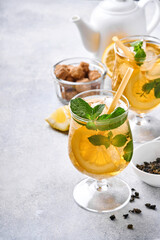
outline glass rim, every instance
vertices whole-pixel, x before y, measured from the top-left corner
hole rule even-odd
[[[54,73],[55,67],[60,64],[66,61],[71,60],[86,60],[91,61],[96,64],[101,65],[102,65],[104,69],[104,73],[101,74],[101,77],[97,78],[99,79],[94,80],[84,83],[83,84],[84,85],[90,85],[90,84],[99,82],[100,80],[104,80],[104,78],[107,73],[107,69],[105,65],[100,61],[96,59],[89,58],[83,57],[74,57],[70,58],[66,58],[60,61],[55,64],[54,64],[52,68],[53,68],[52,74],[54,78],[55,81],[59,83],[61,83],[65,85],[72,85],[77,86],[82,85],[82,84],[81,82],[77,83],[79,82],[72,82],[61,79],[56,77]]]
[[[147,35],[133,35],[131,36],[125,37],[120,39],[120,41],[122,41],[124,43],[130,42],[128,41],[134,39],[137,41],[139,40],[137,39],[142,39],[146,40],[146,43],[148,38],[148,42],[150,38],[151,39],[153,40],[153,43],[159,43],[160,46],[160,40],[159,38]],[[135,61],[134,57],[133,59],[124,55],[119,52],[118,53],[117,47],[115,42],[114,44],[114,48],[115,54],[117,54],[122,57],[129,60],[131,62],[142,63],[140,62],[145,60],[142,57],[139,61]],[[152,59],[150,59],[144,62],[149,62],[153,61],[153,57]],[[160,56],[160,54],[158,54],[157,57],[158,59]]]
[[[118,116],[114,118],[98,121],[99,120],[94,120],[88,119],[81,117],[80,117],[72,112],[71,108],[70,107],[70,102],[69,103],[69,107],[71,114],[72,117],[79,121],[86,123],[90,121],[93,121],[99,124],[100,125],[104,125],[102,124],[107,123],[109,122],[118,120],[118,119],[126,114],[128,114],[129,108],[129,102],[127,98],[122,94],[120,98],[121,100],[121,98],[126,99],[124,100],[128,103],[127,104],[122,100],[124,104],[125,104],[127,108],[126,111],[124,108],[125,112]],[[116,91],[109,90],[105,89],[92,89],[94,90],[90,90],[82,92],[74,96],[70,101],[74,99],[80,97],[80,95],[87,94],[85,93],[97,92],[101,92],[112,93],[110,94],[114,93],[115,95]],[[81,99],[85,100],[85,96],[84,98]],[[97,96],[99,95],[94,94]],[[92,96],[94,95],[89,95]],[[100,94],[99,96],[101,96]],[[105,98],[105,95],[104,96]]]

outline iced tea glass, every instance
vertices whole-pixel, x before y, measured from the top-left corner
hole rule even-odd
[[[133,151],[133,145],[132,136],[128,120],[128,110],[129,104],[127,98],[123,96],[119,99],[118,107],[122,107],[125,111],[119,116],[102,121],[94,120],[94,130],[92,124],[89,125],[89,120],[78,116],[71,111],[72,116],[69,134],[69,144],[68,148],[69,152],[69,156],[74,167],[82,173],[90,177],[79,182],[74,189],[73,195],[77,204],[83,208],[95,212],[109,212],[120,209],[128,203],[131,194],[130,189],[126,183],[115,176],[125,169],[131,159]],[[115,94],[115,91],[99,90],[90,90],[77,95],[73,98],[81,98],[88,102],[91,107],[94,107],[99,104],[106,104],[102,114],[107,114],[108,108],[112,101]],[[87,124],[91,127],[87,128]]]
[[[116,55],[112,83],[112,89],[116,91],[128,68],[128,67],[132,67],[134,70],[132,75],[123,93],[129,101],[130,109],[137,113],[136,114],[135,118],[130,122],[133,135],[134,142],[144,142],[158,138],[160,135],[160,127],[159,120],[154,117],[146,116],[146,113],[150,112],[160,104],[160,40],[154,37],[148,36],[132,36],[120,40],[133,51],[133,47],[131,47],[131,44],[138,41],[143,41],[143,48],[146,54],[146,60],[139,59],[138,62],[123,55],[122,51],[115,45],[115,51]]]

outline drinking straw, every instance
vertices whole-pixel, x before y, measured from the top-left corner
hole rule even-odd
[[[132,60],[133,56],[133,55],[128,49],[119,39],[117,36],[114,36],[112,39],[124,53],[126,57],[131,58]]]
[[[125,75],[124,76],[118,89],[114,96],[113,100],[109,108],[108,113],[109,115],[114,110],[121,96],[122,95],[125,88],[132,74],[133,70],[133,68],[129,67],[128,68]]]

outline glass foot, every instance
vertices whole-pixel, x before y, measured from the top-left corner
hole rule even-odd
[[[106,180],[98,181],[95,180],[91,178],[88,178],[83,180],[75,186],[73,193],[73,195],[74,199],[79,206],[87,210],[94,212],[102,213],[107,212],[111,212],[120,209],[126,205],[129,201],[130,200],[131,192],[130,187],[122,180],[118,178],[114,177]]]
[[[160,137],[160,121],[157,119],[153,117],[149,116],[141,117],[142,116],[137,116],[132,120],[130,122],[133,138],[133,141],[137,143],[144,143],[150,141],[151,141]]]

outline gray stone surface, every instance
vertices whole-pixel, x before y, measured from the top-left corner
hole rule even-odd
[[[73,168],[67,153],[67,135],[51,129],[44,120],[52,112],[61,105],[56,96],[53,85],[52,72],[52,65],[63,58],[74,56],[90,56],[82,46],[77,30],[68,20],[75,12],[88,19],[91,11],[97,3],[96,1],[83,2],[46,0],[30,0],[26,1],[18,0],[0,0],[0,72],[1,76],[0,81],[0,193],[0,240],[107,240],[131,239],[138,240],[153,240],[160,239],[160,189],[151,187],[140,181],[133,172],[130,165],[119,176],[140,192],[140,199],[115,213],[117,218],[115,222],[110,221],[109,214],[96,214],[83,210],[75,204],[72,195],[72,191],[76,183],[85,177]],[[134,206],[142,209],[141,216],[131,215],[127,221],[121,216]],[[157,205],[158,211],[147,210],[144,205],[148,201]],[[152,34],[160,38],[160,24]],[[135,228],[133,232],[126,229],[127,223],[132,223]],[[153,15],[150,7],[148,16]]]

